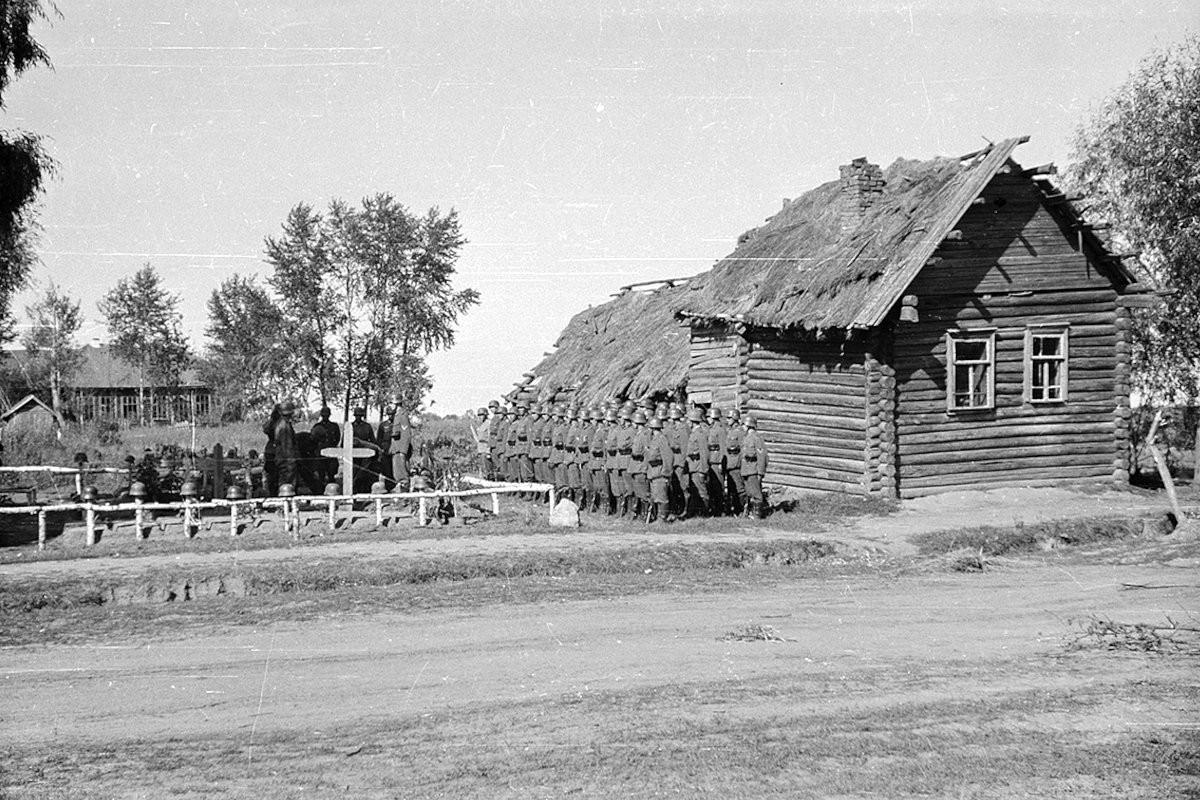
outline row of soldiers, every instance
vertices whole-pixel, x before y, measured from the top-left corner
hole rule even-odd
[[[500,481],[549,483],[586,511],[666,521],[700,515],[744,514],[761,518],[766,510],[761,482],[768,465],[767,450],[752,417],[741,418],[737,409],[729,409],[723,417],[716,408],[693,407],[686,412],[679,404],[643,402],[640,406],[629,401],[584,409],[576,406],[519,403],[503,410],[495,400],[488,408],[478,410],[475,431],[483,474]]]

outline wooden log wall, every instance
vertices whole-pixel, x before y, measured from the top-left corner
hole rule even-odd
[[[688,382],[689,399],[700,393],[711,396],[713,404],[722,410],[739,405],[739,392],[744,384],[742,364],[748,352],[748,347],[744,336],[724,326],[705,327],[693,326],[691,330]]]
[[[893,362],[896,368],[896,463],[899,493],[904,498],[967,486],[1029,485],[1128,480],[1124,443],[1128,438],[1128,312],[1117,308],[1117,295],[1124,282],[1082,249],[1076,230],[1040,201],[1040,191],[1029,179],[999,174],[982,194],[986,202],[971,207],[958,225],[962,238],[944,243],[907,291],[917,297],[918,322],[895,322]],[[990,410],[948,413],[946,331],[995,330],[995,406]],[[1067,399],[1064,403],[1030,403],[1025,400],[1025,338],[1028,327],[1051,324],[1068,325]]]
[[[864,342],[811,341],[780,335],[761,337],[751,336],[746,367],[747,410],[754,415],[769,452],[768,482],[805,489],[861,492],[872,488],[865,445],[867,438],[867,388],[866,349]]]
[[[897,496],[896,477],[896,380],[888,346],[891,340],[890,330],[886,328],[873,334],[864,362],[867,390],[864,488],[870,493],[893,497]]]

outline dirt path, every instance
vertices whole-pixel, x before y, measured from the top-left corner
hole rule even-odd
[[[1009,723],[1049,728],[1079,739],[1086,730],[1104,739],[1195,723],[1195,691],[1153,704],[1129,698],[1122,687],[1148,681],[1195,684],[1194,661],[1110,657],[1101,666],[1087,653],[1063,661],[1067,619],[1096,615],[1125,620],[1158,620],[1200,613],[1200,594],[1194,557],[1187,566],[1025,564],[980,575],[933,575],[893,581],[859,578],[799,582],[715,596],[641,596],[618,600],[330,619],[158,641],[10,648],[0,669],[5,694],[0,750],[17,756],[13,764],[42,763],[32,789],[67,768],[78,796],[143,797],[163,796],[292,797],[321,784],[331,769],[344,796],[383,797],[427,768],[396,755],[435,742],[456,741],[453,763],[528,758],[532,746],[582,747],[620,734],[589,726],[590,714],[624,714],[642,704],[686,727],[693,714],[769,719],[777,715],[784,686],[790,714],[859,716],[922,703],[971,701],[982,722],[1000,698],[1051,697],[1091,685],[1108,701]],[[723,634],[768,624],[788,641],[725,641]],[[522,790],[519,775],[504,786],[485,779],[477,796],[550,796]],[[523,737],[503,753],[491,753],[509,726],[520,727]],[[655,706],[645,693],[681,691],[692,699]],[[1171,588],[1123,592],[1122,583]],[[405,783],[416,797],[434,784]]]

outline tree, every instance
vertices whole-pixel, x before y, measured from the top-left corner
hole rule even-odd
[[[334,390],[334,367],[331,341],[345,323],[329,275],[330,270],[324,220],[309,206],[302,203],[292,208],[283,224],[283,235],[277,239],[269,237],[265,240],[265,260],[274,268],[268,282],[278,297],[290,356],[290,372],[298,383],[296,390],[303,397],[316,390],[322,404],[327,404]]]
[[[25,307],[30,326],[21,343],[28,353],[28,367],[31,386],[37,389],[48,387],[53,410],[61,416],[63,412],[63,392],[83,362],[82,350],[75,342],[75,337],[82,325],[82,316],[80,303],[59,290],[52,282],[40,299],[32,305]]]
[[[1087,196],[1091,214],[1112,222],[1112,242],[1117,249],[1141,251],[1140,262],[1155,286],[1172,289],[1161,309],[1137,313],[1134,319],[1132,356],[1134,384],[1144,397],[1161,402],[1184,402],[1197,399],[1200,362],[1200,39],[1194,35],[1141,61],[1133,72],[1078,130],[1074,144],[1074,162],[1067,175],[1072,190]]]
[[[232,276],[212,292],[207,304],[209,319],[205,334],[210,341],[206,354],[199,364],[201,378],[213,389],[225,417],[241,420],[248,412],[260,411],[287,393],[287,387],[295,384],[294,360],[283,336],[283,313],[268,291],[251,277]]]
[[[122,279],[98,304],[112,338],[111,346],[115,355],[137,370],[139,384],[138,407],[139,420],[144,424],[147,420],[145,396],[148,385],[153,399],[155,388],[177,386],[191,359],[187,342],[181,330],[181,315],[177,309],[180,298],[166,291],[161,285],[159,276],[148,263],[130,278]]]
[[[53,173],[54,163],[43,147],[40,137],[24,131],[0,131],[0,340],[7,341],[13,337],[12,298],[26,283],[36,259],[33,247],[36,224],[34,205],[46,179]],[[5,0],[0,6],[0,107],[3,107],[3,94],[13,80],[35,65],[49,65],[48,56],[31,34],[30,27],[35,20],[47,18],[38,0]]]
[[[288,215],[281,240],[267,239],[267,261],[276,268],[270,284],[281,297],[286,331],[306,355],[302,360],[311,370],[317,363],[337,370],[313,375],[320,384],[323,403],[339,391],[348,407],[354,399],[363,404],[398,397],[410,408],[417,408],[430,385],[424,360],[432,350],[452,346],[457,318],[480,300],[475,289],[454,290],[452,283],[458,254],[464,242],[455,211],[443,215],[436,209],[417,217],[387,193],[365,198],[359,210],[335,199],[322,217],[305,204],[297,205]]]

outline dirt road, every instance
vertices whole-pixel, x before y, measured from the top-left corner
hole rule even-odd
[[[866,728],[924,741],[919,757],[935,775],[942,763],[959,796],[1069,796],[1046,775],[1012,767],[1010,788],[989,783],[987,769],[956,780],[953,753],[943,751],[942,738],[952,732],[971,749],[971,725],[996,735],[1035,730],[1037,746],[1107,747],[1178,735],[1200,712],[1194,659],[1063,651],[1070,619],[1094,615],[1133,622],[1195,617],[1200,608],[1196,553],[1167,565],[1084,564],[1053,558],[986,573],[803,581],[715,596],[639,596],[617,601],[584,602],[275,624],[260,630],[74,647],[22,647],[5,652],[2,747],[8,757],[7,790],[14,798],[64,796],[145,797],[440,796],[648,796],[716,790],[720,796],[772,796],[747,791],[746,776],[713,749],[771,748],[777,725],[810,736],[839,720],[863,720]],[[788,763],[779,788],[802,792],[830,768]],[[1068,761],[1058,768],[1076,789],[1092,785],[1090,765]],[[824,774],[822,787],[842,787],[850,797],[878,783]],[[785,641],[722,640],[755,625],[772,627]],[[914,710],[942,704],[943,712],[902,723]],[[897,743],[867,743],[883,754]],[[861,761],[851,747],[845,769]],[[970,791],[975,778],[991,791]],[[1123,590],[1125,584],[1169,588]],[[1150,685],[1175,691],[1130,691]]]

